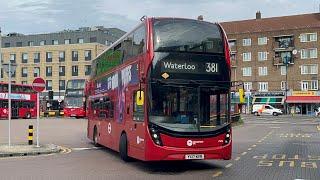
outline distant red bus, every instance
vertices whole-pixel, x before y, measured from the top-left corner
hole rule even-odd
[[[196,20],[176,18],[145,18],[143,22],[108,48],[93,61],[93,72],[88,84],[87,97],[87,112],[88,120],[87,135],[95,145],[99,144],[119,152],[121,158],[125,161],[134,158],[145,161],[170,160],[215,159],[223,159],[227,160],[231,158],[232,147],[230,117],[230,56],[227,38],[221,26],[217,24]]]
[[[33,91],[32,86],[28,85],[14,84],[12,84],[11,103],[11,110],[12,118],[28,118],[26,119],[35,118],[36,116],[36,111],[37,95],[35,91]],[[0,83],[0,118],[8,118],[8,84],[6,83]]]
[[[71,117],[82,118],[86,116],[86,112],[84,92],[85,86],[85,79],[75,79],[71,80],[68,80],[66,89],[65,93],[64,106],[64,116],[69,117]]]

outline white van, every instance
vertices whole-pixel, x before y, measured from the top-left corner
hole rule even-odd
[[[276,116],[284,113],[279,109],[272,107],[274,106],[263,104],[254,104],[252,109],[252,113],[257,116],[260,115],[271,115]]]

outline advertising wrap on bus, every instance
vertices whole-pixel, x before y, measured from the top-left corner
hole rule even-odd
[[[28,94],[19,94],[11,93],[11,99],[22,100],[30,100],[30,95]],[[0,99],[8,99],[9,95],[8,97],[8,93],[0,93]]]

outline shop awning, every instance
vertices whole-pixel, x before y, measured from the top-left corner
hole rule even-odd
[[[286,102],[289,103],[320,103],[320,96],[288,96]]]
[[[254,97],[253,102],[253,104],[283,104],[284,100],[284,98],[282,97]]]

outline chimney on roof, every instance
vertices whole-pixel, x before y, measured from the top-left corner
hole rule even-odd
[[[256,19],[261,19],[261,13],[262,12],[258,11],[256,13]]]
[[[197,18],[197,20],[202,21],[203,21],[204,17],[203,19],[203,15],[199,15]]]

